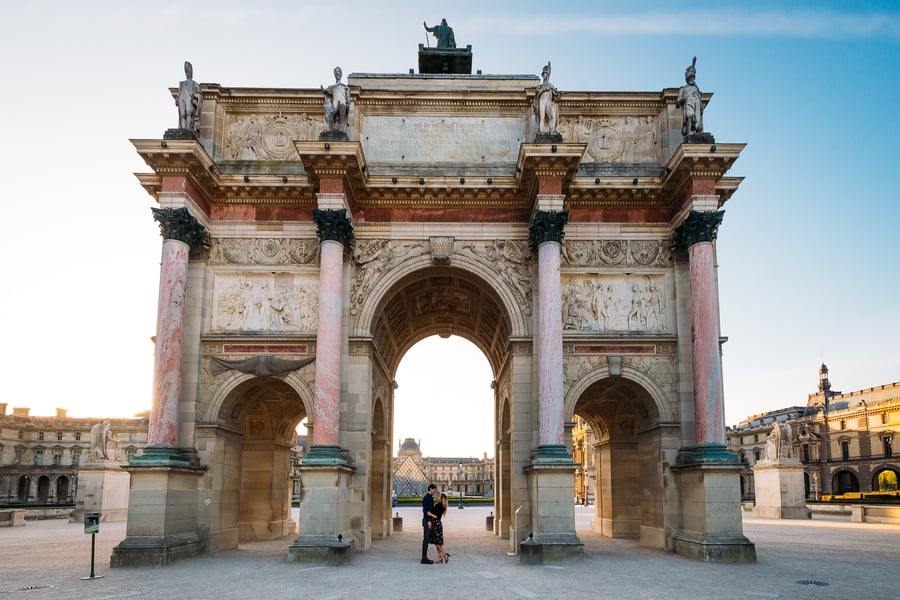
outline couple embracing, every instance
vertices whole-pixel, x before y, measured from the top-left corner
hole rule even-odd
[[[435,484],[429,484],[427,493],[423,497],[422,503],[423,513],[422,525],[423,529],[423,536],[421,564],[432,564],[436,562],[428,558],[427,554],[429,544],[434,544],[438,552],[438,563],[445,563],[449,562],[450,555],[444,551],[444,541],[442,521],[442,517],[446,512],[448,504],[447,494],[439,493]]]

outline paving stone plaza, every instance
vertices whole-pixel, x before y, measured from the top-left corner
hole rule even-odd
[[[780,598],[799,599],[896,598],[900,587],[900,525],[852,523],[846,518],[817,516],[810,520],[775,520],[743,515],[744,531],[756,542],[757,564],[702,563],[640,545],[634,540],[604,538],[587,530],[592,509],[576,508],[576,519],[585,551],[583,560],[528,566],[504,552],[505,542],[484,529],[490,508],[451,509],[445,520],[447,550],[452,556],[447,565],[420,565],[418,559],[420,537],[415,506],[394,508],[404,520],[404,531],[373,543],[371,549],[353,554],[349,566],[299,565],[289,562],[285,549],[292,538],[242,544],[240,548],[178,561],[163,568],[108,568],[112,547],[125,536],[125,523],[102,523],[96,543],[95,580],[81,580],[90,573],[90,536],[83,534],[83,525],[62,520],[28,521],[25,527],[0,529],[0,597],[40,599],[153,598],[157,599],[312,598],[317,600],[355,598],[402,600],[437,594],[442,600],[458,598],[508,598],[727,599]]]

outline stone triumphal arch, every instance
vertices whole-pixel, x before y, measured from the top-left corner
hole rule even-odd
[[[394,374],[405,351],[427,335],[462,335],[483,351],[493,369],[496,436],[495,534],[510,539],[514,511],[545,557],[576,556],[583,550],[574,525],[570,417],[581,415],[596,432],[597,531],[706,560],[755,561],[754,545],[741,534],[738,462],[725,446],[714,242],[725,204],[741,181],[726,174],[744,146],[719,142],[700,130],[682,134],[684,89],[666,88],[659,92],[559,92],[551,85],[549,63],[541,80],[532,75],[474,75],[454,62],[456,51],[471,58],[470,49],[434,49],[417,74],[353,74],[324,89],[259,89],[183,83],[199,113],[158,139],[132,140],[152,172],[137,177],[160,207],[152,209],[163,237],[153,402],[147,451],[130,463],[131,489],[126,538],[113,550],[113,565],[164,564],[183,556],[235,547],[245,541],[293,536],[285,550],[293,561],[336,559],[391,534],[391,472]],[[294,429],[306,418],[311,440],[300,468],[303,482],[299,524],[291,520],[290,457]],[[338,101],[346,103],[346,117],[325,119]],[[536,118],[535,95],[552,120]]]

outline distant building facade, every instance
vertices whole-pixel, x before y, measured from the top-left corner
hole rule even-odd
[[[595,496],[596,471],[594,461],[594,448],[596,444],[596,440],[590,426],[586,420],[576,415],[572,422],[572,453],[574,462],[580,466],[575,471],[574,489],[575,493],[575,502],[581,504],[593,504]]]
[[[421,496],[426,492],[429,483],[434,483],[442,490],[452,490],[457,494],[461,489],[463,496],[477,496],[492,497],[494,493],[493,487],[495,463],[494,458],[488,458],[485,452],[481,458],[465,457],[423,457],[419,443],[412,438],[407,438],[400,442],[397,456],[393,459],[393,491],[398,497]]]
[[[824,364],[820,367],[818,392],[809,395],[806,406],[795,406],[751,416],[726,431],[729,450],[736,453],[745,466],[741,474],[741,495],[743,501],[753,501],[755,497],[752,466],[765,457],[765,442],[774,422],[790,424],[793,453],[805,466],[804,473],[806,497],[810,500],[819,500],[822,496],[856,492],[897,491],[900,478],[900,457],[894,453],[893,446],[900,430],[900,382],[847,393],[832,391],[827,368]]]
[[[76,497],[79,471],[84,464],[90,462],[91,442],[91,430],[98,422],[109,421],[111,435],[117,450],[110,460],[126,463],[134,456],[141,454],[147,442],[148,421],[147,417],[108,419],[68,417],[66,409],[57,409],[56,416],[30,416],[30,408],[12,408],[12,414],[7,415],[7,403],[0,403],[0,502],[15,503],[72,503]]]

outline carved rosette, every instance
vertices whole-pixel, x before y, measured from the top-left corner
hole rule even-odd
[[[346,247],[353,238],[353,227],[347,215],[346,209],[330,210],[313,209],[312,214],[317,226],[317,234],[321,242],[328,241],[337,241]]]
[[[568,219],[568,210],[560,211],[536,211],[535,215],[529,230],[529,245],[534,249],[544,242],[554,242],[561,243],[564,235],[564,228]]]
[[[189,212],[185,207],[175,209],[169,208],[151,208],[155,220],[159,223],[161,235],[164,239],[171,239],[183,242],[193,250],[198,250],[208,245],[208,235],[205,229]]]
[[[692,245],[702,242],[711,242],[715,240],[717,235],[717,230],[723,219],[725,211],[692,211],[688,216],[674,232],[672,240],[672,245],[676,252],[686,252]]]

